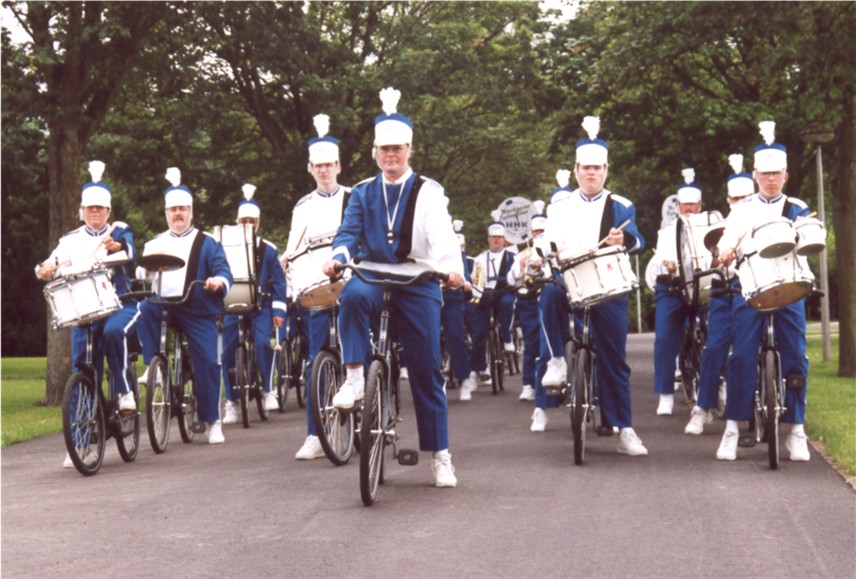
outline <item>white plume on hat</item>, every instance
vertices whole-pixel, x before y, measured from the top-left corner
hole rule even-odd
[[[571,171],[566,169],[559,169],[556,174],[556,179],[559,187],[563,188],[567,188],[570,181]]]
[[[693,168],[686,168],[681,171],[685,184],[679,187],[677,193],[677,197],[678,203],[700,203],[702,194],[700,188],[694,184],[695,176],[695,172]]]
[[[251,201],[257,188],[253,185],[248,183],[242,186],[242,190],[244,197],[247,201]]]
[[[387,87],[380,91],[379,96],[382,103],[382,109],[386,115],[390,115],[397,112],[397,106],[401,96],[401,92],[393,87]]]
[[[462,231],[464,223],[461,219],[456,219],[452,221],[453,228],[456,233],[460,233]]]
[[[535,215],[540,215],[544,213],[545,205],[545,201],[539,199],[532,202],[532,205]]]
[[[695,170],[691,168],[687,168],[682,170],[682,175],[686,184],[690,184],[694,182],[695,178]]]
[[[88,164],[88,170],[91,176],[93,183],[97,183],[101,181],[104,172],[107,166],[102,161],[94,160]]]
[[[728,156],[728,161],[730,166],[735,174],[740,174],[743,170],[743,154],[733,154]]]
[[[494,222],[499,222],[502,214],[502,212],[499,208],[494,210],[490,212],[491,217]]]
[[[759,129],[763,139],[767,145],[771,145],[775,140],[775,128],[776,124],[775,121],[763,121],[759,123]]]
[[[167,169],[165,177],[171,184],[174,188],[181,184],[181,173],[178,167],[171,167]]]
[[[591,116],[586,116],[583,120],[582,125],[583,129],[587,132],[589,138],[593,140],[597,138],[599,132],[600,126],[600,122],[599,117]]]
[[[324,114],[318,114],[313,117],[313,123],[316,130],[318,134],[318,137],[322,138],[327,135],[329,131],[330,119],[328,115]]]

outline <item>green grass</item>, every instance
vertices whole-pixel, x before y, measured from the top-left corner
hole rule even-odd
[[[856,379],[837,377],[838,357],[838,337],[831,338],[831,361],[824,363],[822,359],[822,339],[811,337],[808,341],[808,354],[810,362],[806,427],[809,438],[823,443],[827,452],[844,473],[851,477],[856,476]]]
[[[2,374],[2,384],[0,384],[0,402],[2,406],[0,413],[0,424],[2,424],[2,447],[45,435],[62,431],[62,422],[60,408],[54,407],[36,406],[37,401],[44,397],[45,387],[46,363],[45,358],[4,358],[0,367]]]

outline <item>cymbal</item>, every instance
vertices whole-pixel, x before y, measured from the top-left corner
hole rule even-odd
[[[141,267],[150,271],[171,271],[181,269],[185,264],[184,260],[176,256],[168,254],[152,254],[139,257],[136,263]]]
[[[704,244],[707,249],[711,251],[717,246],[724,232],[725,226],[725,222],[720,222],[720,224],[713,225],[709,231],[704,235]]]

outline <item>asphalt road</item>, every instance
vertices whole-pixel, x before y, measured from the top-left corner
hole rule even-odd
[[[292,459],[305,434],[304,411],[293,404],[286,413],[244,429],[239,425],[225,427],[225,445],[207,446],[202,438],[186,446],[174,430],[167,453],[155,456],[144,437],[137,461],[123,464],[111,440],[102,470],[93,478],[59,468],[65,452],[60,434],[6,448],[2,452],[2,573],[3,577],[294,576],[416,577],[675,576],[856,577],[856,494],[813,448],[810,463],[783,462],[778,471],[769,470],[765,448],[742,449],[736,463],[719,462],[713,458],[725,423],[717,420],[701,437],[683,435],[689,409],[676,404],[676,417],[656,417],[653,387],[652,334],[630,337],[635,428],[650,451],[649,457],[628,457],[615,453],[616,438],[590,437],[584,466],[573,466],[570,424],[566,409],[550,410],[547,433],[529,432],[531,406],[517,400],[519,377],[507,378],[507,392],[494,397],[485,386],[475,392],[471,403],[461,403],[453,391],[450,412],[453,455],[459,481],[457,489],[434,489],[427,452],[414,468],[391,464],[375,506],[364,508],[359,495],[358,458],[339,468],[324,459],[301,463]],[[402,446],[417,447],[413,416],[407,409]]]

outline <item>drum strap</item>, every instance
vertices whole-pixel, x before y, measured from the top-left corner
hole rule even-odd
[[[347,207],[350,198],[351,192],[351,188],[344,188],[343,193],[341,215],[340,224],[344,217],[345,211]]]
[[[789,219],[790,208],[795,205],[795,204],[791,202],[786,198],[783,204],[782,216]]]
[[[606,199],[602,216],[601,227],[599,237],[600,240],[608,236],[611,229],[615,227],[614,222],[614,205],[615,201],[610,194]]]
[[[399,244],[395,254],[400,263],[411,261],[408,257],[412,248],[412,239],[413,225],[416,202],[424,180],[419,175],[414,173],[414,181],[410,193],[402,220]]]
[[[184,293],[186,293],[191,282],[196,279],[201,253],[202,246],[206,235],[201,231],[197,229],[195,238],[192,245],[188,260],[184,285]],[[188,303],[192,305],[192,296]]]

